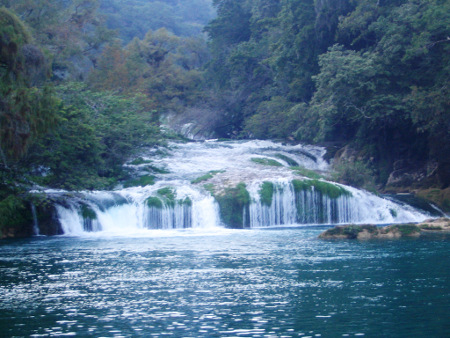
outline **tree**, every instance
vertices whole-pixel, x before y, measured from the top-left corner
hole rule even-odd
[[[44,56],[38,47],[30,44],[31,36],[22,21],[7,9],[1,8],[0,13],[0,46],[1,50],[0,61],[0,147],[3,166],[7,167],[7,158],[17,159],[25,153],[30,144],[35,138],[49,129],[55,123],[55,116],[59,103],[53,96],[49,85],[40,88],[30,86],[38,82],[39,74],[46,74],[46,64]]]

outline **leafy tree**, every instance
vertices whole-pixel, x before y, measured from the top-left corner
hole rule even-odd
[[[35,175],[34,179],[44,184],[56,187],[70,189],[89,189],[110,187],[125,175],[122,165],[142,147],[152,146],[160,142],[160,138],[157,112],[148,109],[149,105],[145,96],[137,95],[133,97],[117,95],[110,92],[91,92],[83,83],[69,83],[58,87],[58,93],[67,105],[61,110],[59,126],[36,144],[23,163],[32,168]]]
[[[39,48],[30,44],[31,36],[22,21],[7,9],[1,8],[0,13],[0,46],[1,50],[0,61],[0,148],[3,165],[7,167],[7,158],[16,159],[23,155],[33,140],[39,135],[45,132],[54,122],[57,102],[52,95],[51,89],[47,86],[41,88],[31,87],[38,79],[42,73],[45,79],[46,67],[45,59]]]

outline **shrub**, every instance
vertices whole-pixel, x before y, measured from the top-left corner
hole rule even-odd
[[[333,175],[333,179],[338,182],[348,185],[364,188],[371,191],[375,191],[374,173],[364,162],[360,161],[341,161],[334,166],[335,173]]]

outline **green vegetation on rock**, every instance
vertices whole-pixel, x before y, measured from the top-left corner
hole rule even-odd
[[[261,186],[260,191],[259,189],[260,200],[263,205],[269,206],[272,204],[274,189],[274,185],[272,182],[264,181]]]
[[[274,155],[278,158],[286,162],[289,166],[293,167],[298,166],[298,162],[297,162],[291,158],[285,155],[281,154],[277,153],[279,154]]]
[[[266,158],[251,158],[251,161],[255,163],[267,166],[271,166],[280,167],[282,166],[282,164],[275,160]]]
[[[342,196],[352,196],[351,192],[337,185],[330,183],[322,181],[316,180],[293,180],[292,182],[295,192],[310,191],[314,188],[314,191],[320,192],[321,194],[330,198],[334,199],[338,198]]]
[[[391,226],[392,229],[396,229],[400,232],[402,236],[409,236],[420,233],[420,228],[415,224],[397,224],[399,225],[395,225]]]
[[[215,196],[220,208],[220,212],[221,218],[225,225],[231,228],[243,228],[245,223],[244,216],[244,210],[247,210],[250,203],[250,196],[248,192],[244,183],[239,183],[236,187],[232,188],[227,188],[221,193]],[[248,211],[246,214],[248,215]]]
[[[192,202],[191,198],[187,197],[185,199],[181,200],[179,200],[179,203],[183,205],[191,207],[192,206]]]
[[[81,215],[83,219],[88,220],[96,220],[97,218],[97,216],[94,210],[89,206],[85,204],[82,204],[81,207]]]
[[[135,165],[148,164],[152,162],[151,160],[145,160],[141,157],[139,157],[137,158],[131,162],[130,163],[131,165]]]
[[[296,174],[313,179],[320,180],[318,179],[324,178],[323,176],[312,170],[307,169],[303,167],[298,166],[294,166],[289,169],[292,169]]]
[[[205,184],[204,183],[203,188],[207,191],[212,195],[214,195],[215,191],[215,186],[211,183],[207,183],[209,184]]]
[[[216,174],[226,172],[223,170],[213,170],[215,171],[210,171],[206,174],[199,177],[191,181],[192,185],[193,184],[202,183],[200,182],[206,181],[214,177]]]
[[[163,204],[160,198],[152,196],[146,199],[146,203],[148,207],[153,208],[162,209],[163,205]]]
[[[169,206],[173,206],[175,205],[176,193],[174,189],[170,187],[166,187],[158,190],[157,189],[157,194],[162,197],[164,202]]]
[[[155,184],[155,178],[154,176],[150,176],[144,175],[146,176],[141,176],[135,179],[130,180],[125,182],[124,185],[125,188],[141,186],[141,187]]]

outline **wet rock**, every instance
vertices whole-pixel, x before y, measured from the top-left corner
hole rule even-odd
[[[353,225],[337,226],[322,233],[318,238],[325,239],[356,239],[360,240],[381,239],[396,239],[406,237],[419,237],[421,230],[418,225],[412,224],[397,224],[384,227],[378,227],[374,225]]]

